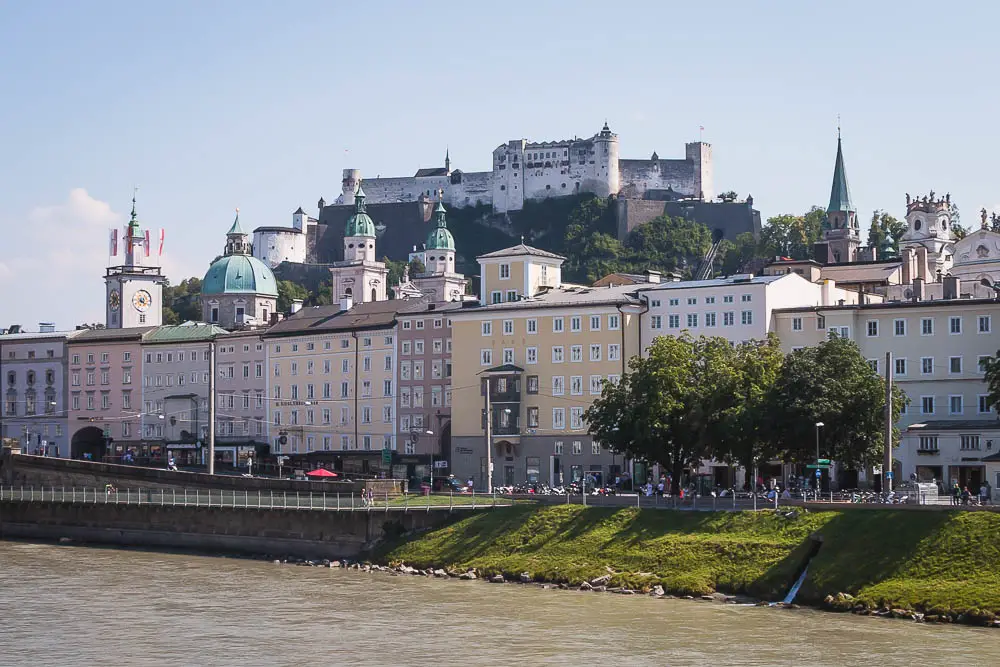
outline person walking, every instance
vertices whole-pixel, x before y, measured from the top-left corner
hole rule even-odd
[[[960,505],[961,499],[962,490],[957,481],[953,483],[952,492],[952,505]]]

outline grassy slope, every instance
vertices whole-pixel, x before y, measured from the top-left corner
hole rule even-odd
[[[805,602],[819,603],[827,594],[852,593],[865,603],[929,610],[985,610],[1000,614],[1000,577],[993,568],[1000,560],[1000,515],[989,513],[862,511],[810,513],[788,519],[772,513],[705,513],[564,506],[539,507],[522,506],[480,514],[387,548],[378,557],[385,561],[402,561],[418,567],[474,567],[487,574],[501,573],[513,577],[528,571],[536,580],[576,583],[605,574],[609,566],[617,572],[611,584],[640,588],[660,584],[675,594],[702,594],[718,591],[749,594],[770,599],[782,597],[809,552],[809,535],[821,533],[825,542],[810,567],[809,576],[800,594]]]

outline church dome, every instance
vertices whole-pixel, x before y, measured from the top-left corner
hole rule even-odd
[[[256,257],[245,255],[229,255],[221,258],[214,262],[205,275],[202,286],[202,295],[237,294],[256,294],[266,296],[277,297],[277,288],[274,276],[270,268]]]
[[[443,204],[439,201],[435,210],[436,218],[436,227],[430,233],[427,238],[425,246],[427,250],[455,250],[455,242],[453,236],[446,226],[445,211]]]
[[[375,224],[371,217],[366,213],[365,204],[365,200],[366,196],[359,182],[355,198],[355,211],[348,220],[345,229],[345,237],[367,237],[376,238],[376,233]]]

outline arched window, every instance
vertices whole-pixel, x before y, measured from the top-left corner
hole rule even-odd
[[[377,301],[377,291],[374,287],[371,292],[371,301],[373,302]]]

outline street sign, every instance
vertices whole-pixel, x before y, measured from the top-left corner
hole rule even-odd
[[[448,467],[448,461],[446,460],[435,460],[434,463],[434,467],[443,469]]]
[[[384,448],[382,451],[382,461],[383,465],[390,465],[392,460],[392,454],[390,449]]]
[[[830,465],[824,464],[807,464],[806,467],[808,469],[827,469],[831,467]]]
[[[103,431],[103,437],[107,438],[110,437],[110,430],[109,428],[105,428]]]
[[[830,459],[822,458],[818,458],[817,460],[817,464],[824,465],[830,465],[831,461]]]
[[[893,473],[892,471],[888,471],[887,473],[886,471],[886,478],[891,480],[892,478],[893,480]]]
[[[822,470],[818,469],[816,469],[815,475],[817,478],[821,478],[822,476]]]

